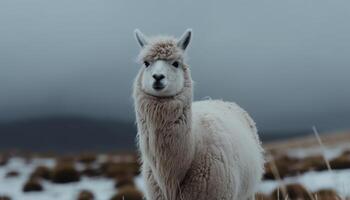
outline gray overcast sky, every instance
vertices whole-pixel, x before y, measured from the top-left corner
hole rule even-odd
[[[186,28],[194,28],[194,37],[188,53],[195,86],[195,98],[199,99],[208,96],[237,102],[249,111],[257,121],[260,128],[266,130],[306,130],[315,124],[322,129],[350,128],[350,78],[350,0],[304,0],[282,1],[278,0],[234,1],[157,1],[73,0],[48,1],[44,0],[0,0],[0,120],[9,120],[46,115],[66,115],[71,114],[125,120],[134,120],[131,96],[132,81],[139,67],[134,61],[139,49],[132,35],[135,27],[150,35],[164,33],[180,36]]]

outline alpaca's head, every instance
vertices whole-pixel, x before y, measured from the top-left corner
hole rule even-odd
[[[162,97],[169,97],[178,94],[183,88],[185,84],[185,71],[187,66],[184,62],[184,57],[185,51],[191,39],[192,31],[188,30],[178,39],[166,36],[159,36],[151,38],[147,37],[138,30],[135,30],[135,36],[137,41],[141,47],[141,51],[139,55],[139,60],[142,64],[142,68],[140,73],[139,80],[141,88],[144,92],[153,96]]]

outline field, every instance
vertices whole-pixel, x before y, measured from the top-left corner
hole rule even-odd
[[[141,199],[144,186],[138,170],[139,166],[136,155],[132,154],[106,154],[84,153],[77,155],[68,155],[62,156],[13,153],[5,153],[0,156],[0,200],[52,200],[56,199],[63,200],[89,200],[93,199],[102,200],[129,200]],[[264,145],[267,153],[266,173],[257,195],[257,199],[301,199],[320,200],[345,199],[350,196],[350,134],[345,133],[321,137],[324,144],[320,145],[316,137],[297,139],[284,142],[275,142]]]

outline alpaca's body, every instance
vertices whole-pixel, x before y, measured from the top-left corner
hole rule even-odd
[[[210,199],[245,200],[251,197],[256,191],[262,172],[262,166],[263,160],[254,122],[250,118],[245,111],[235,104],[221,101],[208,100],[193,103],[193,128],[192,132],[195,136],[197,148],[193,164],[188,173],[193,175],[193,180],[186,181],[189,186],[188,190],[193,190],[188,193],[195,196],[188,196],[183,199]],[[200,168],[204,169],[203,177],[204,176],[209,178],[197,181],[198,174],[194,171]],[[199,191],[201,192],[196,191],[197,186],[200,186]]]
[[[142,162],[142,172],[146,185],[146,200],[251,200],[262,176],[264,160],[262,154],[262,150],[254,123],[247,113],[234,103],[212,100],[201,101],[192,103],[192,82],[189,67],[183,67],[184,85],[181,91],[172,96],[160,97],[148,94],[142,87],[145,68],[141,69],[135,81],[134,88],[134,95],[135,107],[138,129],[138,136]]]
[[[253,195],[263,172],[263,162],[262,151],[254,123],[246,112],[234,103],[210,100],[191,103],[192,97],[190,81],[182,93],[172,98],[157,99],[136,89],[135,95],[139,134],[139,143],[142,156],[143,166],[142,174],[146,182],[147,200],[216,200],[245,200]]]

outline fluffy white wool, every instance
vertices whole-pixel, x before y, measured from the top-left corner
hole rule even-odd
[[[153,61],[161,59],[164,60],[175,60],[177,59],[182,60],[182,59],[184,55],[184,51],[181,49],[177,47],[177,42],[175,38],[171,36],[158,36],[156,37],[150,38],[147,45],[142,48],[140,52],[138,57],[138,61],[149,61],[153,62]]]
[[[142,90],[140,78],[144,69],[140,70],[134,84],[134,99],[138,130],[138,140],[142,163],[142,174],[146,182],[146,200],[252,200],[262,175],[264,162],[263,155],[255,124],[248,114],[236,104],[217,100],[206,100],[192,103],[192,81],[189,68],[185,67],[184,72],[185,82],[183,90],[175,96],[162,98],[149,95]],[[158,50],[163,46],[168,48],[169,40],[164,41],[166,45],[161,45],[162,41],[157,39],[157,43],[151,43],[140,54],[144,58],[150,55],[156,55],[150,49],[158,49],[154,52],[164,52]],[[181,49],[176,49],[176,56],[182,56]],[[156,44],[156,48],[151,45]],[[173,44],[176,44],[174,39]]]

